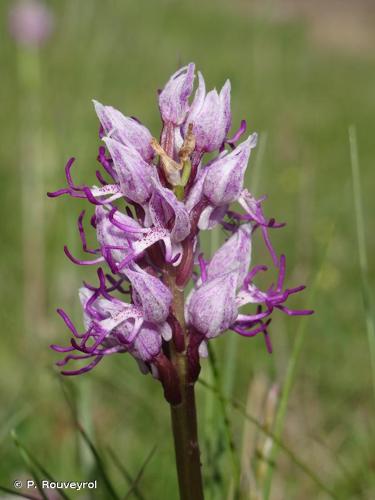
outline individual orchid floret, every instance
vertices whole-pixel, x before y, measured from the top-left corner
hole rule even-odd
[[[122,263],[126,261],[127,264],[142,256],[144,250],[149,245],[142,244],[138,241],[145,238],[144,232],[148,231],[142,228],[135,220],[128,216],[120,212],[114,220],[114,213],[117,209],[110,209],[102,205],[96,205],[95,216],[92,221],[96,231],[99,248],[92,250],[88,249],[87,245],[85,232],[83,226],[83,218],[84,212],[81,213],[78,222],[78,227],[81,239],[83,251],[98,256],[95,260],[86,260],[78,259],[72,255],[66,246],[64,248],[65,253],[70,260],[76,264],[81,265],[93,265],[102,262],[107,261],[112,271],[117,273],[117,264]],[[161,238],[154,238],[153,242],[157,241]]]
[[[256,145],[258,135],[254,133],[245,141],[238,146],[230,153],[211,163],[207,169],[203,186],[203,193],[214,207],[230,204],[237,200],[243,188],[244,177],[251,151]]]
[[[165,123],[169,123],[175,126],[181,125],[184,121],[189,108],[189,98],[193,89],[195,66],[192,62],[173,74],[162,90],[159,95],[159,106],[162,118]]]
[[[251,151],[256,146],[257,134],[254,133],[245,141],[236,147],[229,155],[224,150],[216,159],[212,161],[205,167],[200,167],[198,174],[197,179],[187,197],[186,204],[190,211],[200,202],[204,204],[199,221],[199,228],[203,230],[210,229],[223,220],[229,208],[229,204],[235,202],[239,197],[243,189],[244,177]]]
[[[110,210],[100,206],[96,210],[97,237],[101,247],[101,253],[114,273],[123,272],[132,263],[142,258],[147,250],[158,242],[164,242],[164,258],[167,263],[175,264],[181,257],[181,246],[172,243],[170,231],[159,225],[147,228],[143,227],[134,219],[120,212],[115,207]]]
[[[243,281],[248,272],[251,256],[251,237],[252,229],[250,224],[243,224],[238,229],[214,254],[207,267],[206,271],[207,279],[211,280],[223,274],[234,271],[237,272],[237,286],[239,286]]]
[[[164,188],[156,178],[153,178],[153,185],[154,189],[150,200],[149,209],[151,218],[155,226],[165,227],[170,229],[171,240],[177,243],[182,241],[189,235],[191,227],[189,214],[183,202],[179,201],[171,190]]]
[[[285,223],[278,223],[272,218],[267,220],[264,214],[262,206],[262,202],[264,201],[265,197],[261,197],[260,199],[256,199],[247,189],[244,189],[238,199],[239,204],[242,206],[246,213],[241,215],[234,212],[230,213],[240,220],[247,221],[254,221],[257,225],[272,228],[280,228],[285,226]]]
[[[73,375],[87,372],[93,368],[104,356],[120,352],[127,352],[142,326],[142,311],[132,306],[111,297],[107,298],[101,297],[97,290],[83,287],[79,293],[81,303],[83,308],[86,331],[81,334],[77,331],[70,319],[64,311],[58,310],[60,315],[73,334],[70,347],[50,346],[57,352],[69,353],[64,359],[58,362],[58,366],[63,366],[71,360],[93,359],[88,365],[73,371],[62,371],[66,375]],[[124,335],[122,326],[127,323],[127,336]],[[74,354],[75,350],[79,354]]]
[[[106,287],[104,273],[99,268],[98,273],[100,285],[97,289],[87,284],[79,290],[80,301],[83,309],[84,324],[86,329],[84,333],[79,334],[67,314],[63,310],[58,311],[73,335],[70,347],[51,346],[56,352],[69,353],[64,359],[58,362],[58,366],[63,366],[71,360],[94,359],[89,364],[77,370],[62,372],[67,375],[72,375],[89,371],[106,355],[128,352],[141,362],[156,362],[161,353],[162,339],[170,340],[172,335],[171,328],[164,320],[167,316],[169,308],[167,295],[171,292],[167,289],[163,290],[153,282],[144,277],[143,285],[138,283],[138,291],[132,293],[139,304],[128,304],[112,296],[109,292],[120,286]],[[159,313],[148,314],[150,303],[150,295],[159,293]],[[139,300],[141,288],[149,297]],[[165,312],[160,306],[161,298],[164,294]],[[158,324],[149,320],[157,318]],[[136,280],[132,275],[132,280],[133,287]],[[75,350],[78,354],[72,354]]]
[[[238,307],[248,304],[260,304],[264,306],[266,310],[265,315],[270,315],[274,308],[278,309],[291,316],[309,315],[314,312],[306,309],[300,310],[296,310],[288,308],[284,304],[288,297],[305,289],[304,285],[283,290],[286,271],[286,260],[284,254],[280,258],[278,278],[276,285],[272,285],[267,291],[261,291],[253,282],[254,275],[261,271],[267,270],[266,266],[258,266],[248,273],[244,280],[240,291],[236,299]],[[255,318],[247,315],[236,318],[240,321],[248,321]]]
[[[130,352],[133,356],[141,361],[150,363],[154,362],[156,357],[160,354],[162,342],[162,339],[159,332],[150,324],[144,323],[134,340],[131,347]]]
[[[211,91],[206,94],[206,89],[204,79],[201,73],[198,72],[199,83],[188,115],[186,119],[185,132],[187,129],[188,125],[192,124],[196,142],[196,149],[200,152],[211,152],[220,148],[224,142],[231,125],[230,96],[230,83],[228,79],[219,94],[216,89]]]
[[[165,322],[169,314],[170,307],[172,302],[172,295],[168,287],[161,282],[160,279],[144,271],[136,265],[133,270],[128,268],[125,272],[133,288],[133,297],[134,303],[142,308],[144,317],[146,321],[150,321],[156,323],[160,323]]]
[[[109,151],[114,163],[114,167],[118,178],[122,194],[127,198],[137,203],[142,204],[146,202],[151,197],[152,188],[151,183],[152,167],[147,163],[143,159],[136,149],[126,146],[111,138],[105,137],[103,139]]]
[[[152,160],[154,156],[154,152],[151,143],[152,136],[148,129],[137,120],[133,118],[125,116],[119,111],[111,106],[106,106],[95,100],[93,100],[94,106],[98,117],[106,135],[119,142],[125,146],[136,149],[143,159],[144,161],[148,162]]]
[[[107,184],[100,187],[95,186],[89,187],[86,185],[78,186],[74,184],[71,174],[71,170],[75,160],[72,156],[65,165],[65,174],[68,186],[67,188],[63,188],[53,192],[48,192],[47,195],[52,198],[58,197],[67,194],[74,198],[86,199],[96,206],[105,203],[110,203],[124,196],[121,192],[120,187],[117,183],[113,184]]]
[[[215,337],[227,329],[234,321],[237,315],[237,307],[235,298],[237,278],[237,272],[233,271],[204,282],[198,289],[193,291],[188,299],[187,312],[186,316],[189,323],[207,339]]]
[[[135,337],[143,322],[142,312],[141,308],[132,305],[124,302],[107,294],[105,289],[93,289],[86,286],[79,289],[79,296],[83,311],[85,326],[89,331],[95,321],[95,330],[103,333],[103,339],[110,333],[125,322],[131,323]],[[102,341],[97,339],[95,343],[99,345]],[[89,349],[93,349],[92,345]]]

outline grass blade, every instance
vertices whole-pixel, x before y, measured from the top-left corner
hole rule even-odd
[[[11,429],[18,427],[20,423],[22,423],[28,416],[30,412],[30,407],[24,407],[18,411],[8,417],[5,421],[1,423],[0,428],[0,445],[6,437],[7,438]]]
[[[351,164],[354,203],[356,219],[357,239],[361,284],[361,289],[369,347],[374,397],[375,395],[375,331],[374,320],[372,310],[372,301],[370,288],[368,278],[368,263],[366,247],[365,225],[362,204],[362,195],[360,177],[360,172],[358,151],[356,133],[356,128],[352,125],[349,129],[349,137]]]
[[[95,462],[104,484],[110,496],[116,500],[120,498],[113,487],[106,470],[104,462],[99,452],[91,440],[89,436],[82,426],[78,420],[78,417],[76,409],[76,405],[74,403],[74,399],[72,395],[69,391],[67,386],[63,381],[61,377],[59,377],[60,385],[65,399],[71,411],[72,417],[75,424],[83,440],[90,450],[95,460]]]
[[[108,447],[107,449],[108,453],[114,464],[123,476],[129,485],[130,486],[134,485],[135,481],[131,473],[127,470],[118,457],[112,449],[112,448]],[[137,487],[135,487],[133,493],[135,497],[139,500],[144,500],[144,498],[142,494]]]
[[[105,467],[104,462],[99,452],[81,425],[77,422],[76,424],[79,431],[85,442],[89,448],[94,458],[99,472],[102,478],[104,484],[109,494],[113,499],[118,500],[120,499],[119,495],[116,492],[110,480]]]
[[[281,394],[280,401],[275,418],[274,431],[274,435],[280,440],[282,433],[289,400],[297,369],[297,366],[305,336],[308,323],[305,321],[300,321],[295,338],[291,355],[289,361]],[[313,305],[318,284],[321,279],[324,261],[325,262],[335,225],[335,223],[332,223],[326,245],[320,265],[311,288],[309,300],[309,307]],[[268,472],[265,479],[263,497],[264,500],[269,500],[273,474],[275,467],[269,467]],[[270,463],[276,463],[277,451],[277,441],[274,441],[270,454]]]
[[[6,487],[0,485],[0,491],[2,491],[5,493],[24,498],[32,500],[40,500],[40,498],[29,494],[19,492]]]
[[[22,458],[28,470],[33,478],[42,498],[45,500],[48,500],[48,498],[43,490],[40,485],[41,484],[40,479],[36,470],[36,467],[28,452],[24,448],[19,441],[17,436],[15,430],[12,430],[11,433],[12,438],[19,451]]]
[[[23,453],[27,456],[28,461],[43,475],[43,478],[48,480],[51,482],[58,482],[53,477],[37,460],[26,448],[19,440],[18,436],[16,434],[13,430],[12,436],[15,443],[20,450],[22,449]],[[65,493],[63,489],[57,488],[56,489],[65,500],[70,500],[70,497]]]
[[[319,475],[317,474],[307,465],[278,437],[264,425],[260,423],[257,419],[248,413],[242,403],[234,399],[225,397],[219,394],[216,395],[223,400],[223,404],[228,403],[235,409],[245,418],[254,424],[259,430],[272,439],[283,452],[290,458],[292,462],[312,480],[318,487],[332,498],[338,500],[337,495],[327,486],[321,481]],[[199,378],[199,383],[205,388],[217,393],[216,388],[213,386],[208,384],[203,380]],[[272,461],[269,462],[272,466]]]
[[[129,484],[133,484],[134,480],[132,475],[131,474],[127,469],[121,462],[119,458],[111,447],[107,447],[107,451],[112,461],[122,475]]]
[[[156,449],[156,444],[151,450],[147,456],[138,473],[136,477],[132,486],[125,496],[124,500],[128,499],[132,493],[134,494],[138,487],[138,485],[144,473],[145,469],[155,453]]]
[[[211,345],[208,342],[209,361],[212,372],[214,384],[218,398],[219,410],[221,414],[224,427],[224,431],[230,455],[232,471],[232,479],[235,492],[239,489],[240,468],[236,451],[235,444],[232,437],[231,425],[225,402],[223,398],[222,385],[220,376],[216,361],[216,357]]]

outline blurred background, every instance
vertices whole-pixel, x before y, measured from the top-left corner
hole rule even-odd
[[[375,31],[375,6],[370,0],[314,2],[303,1],[137,0],[55,0],[45,1],[42,32],[28,21],[21,28],[13,9],[18,2],[1,0],[0,171],[1,235],[0,486],[11,489],[13,480],[29,478],[37,460],[54,479],[69,481],[98,478],[97,499],[114,497],[103,476],[104,467],[119,497],[149,499],[176,498],[177,487],[168,410],[158,383],[141,375],[131,357],[119,356],[104,360],[91,374],[63,381],[52,365],[57,358],[47,345],[68,342],[69,334],[54,309],[62,306],[80,326],[81,314],[76,292],[82,281],[94,276],[92,269],[75,267],[64,256],[63,245],[67,243],[74,254],[81,254],[75,220],[84,205],[70,198],[47,199],[45,193],[64,186],[64,164],[71,155],[77,158],[74,172],[76,183],[95,183],[98,125],[91,101],[92,97],[139,118],[157,136],[161,127],[155,95],[178,66],[193,61],[205,76],[208,87],[221,87],[227,77],[232,81],[233,129],[246,117],[250,131],[260,132],[260,142],[248,170],[247,185],[255,195],[267,194],[265,213],[287,223],[286,229],[271,233],[276,250],[287,254],[289,287],[305,282],[309,287],[292,305],[315,308],[315,316],[301,319],[276,316],[270,329],[275,353],[268,355],[262,338],[245,339],[228,332],[213,344],[212,359],[204,363],[198,394],[200,434],[208,499],[234,498],[234,480],[240,476],[243,498],[259,499],[375,498],[374,386],[371,373],[372,311],[369,292],[374,281],[374,233],[371,229],[374,209]],[[203,243],[208,254],[224,235],[215,233]],[[282,440],[283,448],[276,448],[265,432],[273,432]],[[263,262],[263,247],[255,245],[254,263]],[[88,439],[103,460],[101,465],[86,443]],[[76,429],[75,418],[82,424],[87,439]],[[359,165],[362,193],[355,189]],[[87,497],[88,493],[65,492],[71,497]],[[363,218],[356,216],[355,205],[363,207]],[[249,416],[264,428],[259,430]],[[154,446],[153,456],[144,464]]]

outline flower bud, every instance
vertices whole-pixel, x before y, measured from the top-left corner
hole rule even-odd
[[[166,123],[171,123],[176,126],[181,125],[183,122],[189,109],[189,105],[188,101],[193,88],[195,65],[192,63],[182,68],[172,75],[159,96],[159,106],[163,121]]]
[[[151,361],[160,353],[162,340],[161,335],[150,325],[146,324],[142,326],[142,327],[135,338],[133,343],[130,349],[131,354],[138,359],[147,362]]]
[[[105,106],[93,99],[93,101],[97,115],[106,134],[117,141],[124,145],[136,149],[143,159],[147,162],[152,160],[154,156],[154,152],[151,143],[152,136],[148,129],[136,120],[136,119],[124,116],[120,111],[110,106]]]
[[[188,322],[207,338],[212,338],[217,336],[228,328],[233,322],[237,315],[237,310],[235,298],[237,279],[237,272],[231,272],[207,281],[200,287],[191,294],[187,307],[187,316]]]
[[[125,197],[140,204],[145,203],[150,197],[152,190],[151,182],[152,168],[142,158],[138,151],[130,147],[122,145],[121,143],[111,138],[105,137],[103,139],[110,153],[114,163],[114,167],[120,184],[121,191]]]
[[[185,134],[189,124],[193,124],[193,131],[195,138],[197,150],[203,152],[211,152],[220,148],[224,141],[227,133],[231,125],[230,98],[230,83],[228,79],[219,94],[215,89],[206,94],[205,83],[202,75],[199,71],[198,75],[199,81],[199,85],[186,120]]]
[[[222,206],[236,201],[240,194],[243,188],[244,176],[251,150],[256,146],[257,136],[255,132],[245,141],[230,153],[211,163],[207,169],[203,188],[203,192],[213,206]]]
[[[237,272],[237,288],[242,283],[248,271],[250,265],[251,255],[251,224],[244,224],[216,251],[207,267],[207,277],[209,281],[228,272]]]
[[[131,283],[133,288],[133,297],[134,303],[142,308],[144,317],[146,321],[151,321],[157,323],[163,322],[167,319],[172,300],[172,295],[169,289],[161,282],[159,278],[155,277],[148,273],[143,271],[139,267],[139,271],[135,271],[128,269],[124,271]]]

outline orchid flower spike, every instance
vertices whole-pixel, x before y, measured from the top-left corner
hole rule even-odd
[[[57,364],[66,376],[89,372],[104,358],[116,354],[133,356],[144,373],[151,373],[162,385],[166,399],[174,406],[182,401],[181,387],[196,380],[199,374],[200,358],[207,355],[207,343],[227,331],[247,337],[263,336],[268,352],[272,352],[269,327],[273,313],[281,312],[289,316],[308,315],[313,311],[291,307],[288,301],[305,286],[286,287],[286,258],[275,251],[270,238],[271,230],[285,226],[266,216],[263,206],[264,197],[256,199],[246,187],[246,173],[251,153],[257,142],[256,132],[237,144],[247,127],[243,119],[239,129],[228,139],[232,118],[230,104],[231,83],[227,80],[220,91],[207,91],[203,76],[199,71],[197,88],[194,93],[195,64],[190,63],[173,74],[159,94],[158,101],[163,127],[156,137],[137,119],[123,114],[113,107],[93,101],[100,128],[99,167],[95,172],[97,182],[78,186],[73,179],[74,157],[65,166],[66,186],[48,195],[53,198],[64,195],[85,200],[94,209],[90,221],[98,243],[91,247],[86,236],[86,210],[79,214],[77,225],[83,251],[87,256],[73,255],[66,246],[65,254],[77,265],[100,265],[97,271],[98,282],[94,285],[86,283],[79,290],[84,329],[80,332],[63,309],[57,311],[72,334],[68,346],[52,345],[53,349],[64,356]],[[211,256],[205,257],[200,249],[201,232],[219,225],[225,230],[225,241]],[[260,234],[264,252],[256,245],[258,261],[266,258],[266,264],[251,265],[253,241]],[[261,286],[258,280],[259,273],[271,276],[269,285]],[[184,304],[183,293],[188,285],[190,291]],[[77,368],[65,369],[70,362],[79,364]]]

